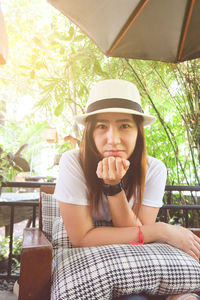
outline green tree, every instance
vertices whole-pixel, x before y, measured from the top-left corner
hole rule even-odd
[[[200,137],[199,120],[199,59],[177,65],[158,62],[120,59],[122,58],[106,58],[89,38],[82,33],[79,29],[66,18],[45,2],[41,0],[32,1],[14,0],[7,2],[3,0],[2,5],[6,7],[5,16],[8,28],[10,55],[8,64],[0,68],[1,87],[0,98],[8,103],[20,103],[28,94],[34,102],[34,107],[30,111],[26,120],[26,126],[32,128],[42,120],[46,120],[46,124],[56,124],[60,135],[72,134],[79,138],[81,134],[73,119],[73,115],[84,112],[89,90],[94,82],[109,78],[119,78],[129,80],[139,86],[144,109],[157,117],[156,123],[150,127],[146,128],[147,147],[149,154],[161,159],[166,165],[168,169],[168,182],[176,184],[199,184]],[[23,141],[28,138],[25,134]],[[33,135],[32,140],[37,137]]]

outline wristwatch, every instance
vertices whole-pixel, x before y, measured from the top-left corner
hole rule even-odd
[[[120,183],[115,185],[111,185],[103,183],[102,186],[102,192],[107,196],[113,196],[119,193],[123,190],[121,181]]]

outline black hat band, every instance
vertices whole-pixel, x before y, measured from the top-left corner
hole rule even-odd
[[[137,111],[141,113],[145,113],[144,112],[141,107],[137,102],[133,102],[133,101],[121,98],[111,98],[107,99],[99,100],[95,102],[90,104],[87,109],[87,113],[90,113],[95,111],[98,110],[110,108],[120,108],[129,109]]]

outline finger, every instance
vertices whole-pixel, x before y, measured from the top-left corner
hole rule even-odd
[[[127,171],[130,165],[130,164],[129,160],[123,159],[122,158],[122,162],[125,170]]]
[[[102,175],[104,176],[102,176],[103,180],[107,180],[109,176],[108,175],[108,158],[104,158],[102,162],[103,168],[103,170]]]
[[[194,243],[198,250],[200,251],[200,245],[199,241],[194,238]]]
[[[185,253],[187,253],[191,256],[198,262],[199,262],[199,257],[191,250],[190,250]]]
[[[193,243],[193,249],[192,247],[194,254],[195,252],[196,256],[200,257],[200,246],[197,241],[194,240]]]
[[[200,252],[196,245],[195,246],[195,242],[194,242],[192,247],[191,250],[196,256],[196,258],[197,256],[199,260],[199,256]]]
[[[200,258],[200,239],[197,235],[193,234],[193,243],[196,248],[196,251],[198,252],[196,252],[199,258]]]
[[[196,236],[193,232],[194,238],[199,244],[200,246],[200,239],[197,235]]]
[[[102,178],[103,174],[103,165],[102,161],[100,161],[97,166],[97,170],[96,173],[98,178]]]
[[[116,178],[116,159],[113,157],[109,157],[108,160],[108,170],[109,180],[115,180]]]
[[[125,169],[122,161],[123,161],[121,158],[117,157],[116,160],[116,167],[118,178],[121,180],[125,174]]]

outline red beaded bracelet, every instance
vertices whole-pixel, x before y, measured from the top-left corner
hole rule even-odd
[[[139,242],[131,242],[128,244],[135,245],[140,245],[144,244],[144,236],[141,230],[141,228],[142,227],[138,226],[138,231],[139,229],[138,236]]]

